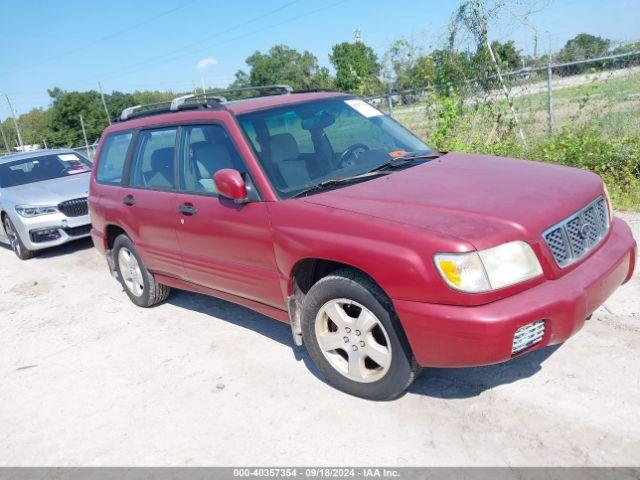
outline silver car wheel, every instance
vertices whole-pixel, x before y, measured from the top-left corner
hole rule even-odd
[[[5,217],[4,225],[5,227],[5,231],[10,242],[12,248],[16,254],[16,255],[20,256],[21,252],[21,247],[17,232],[14,230],[10,220],[8,217]]]
[[[126,287],[130,293],[139,298],[144,292],[144,279],[138,262],[135,256],[126,247],[122,247],[119,251],[118,256],[119,269]]]
[[[379,380],[387,373],[391,364],[392,354],[391,343],[388,335],[381,321],[368,309],[359,303],[348,299],[342,298],[332,300],[324,304],[317,313],[315,323],[315,333],[318,344],[324,356],[333,368],[346,377],[356,382],[369,383]]]

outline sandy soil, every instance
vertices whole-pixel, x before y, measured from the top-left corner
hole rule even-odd
[[[640,458],[640,282],[638,276],[616,292],[575,337],[562,346],[539,351],[506,364],[470,369],[427,369],[404,397],[392,403],[374,403],[350,397],[329,387],[319,378],[308,357],[293,350],[288,326],[226,302],[191,293],[174,292],[167,303],[147,311],[133,306],[108,274],[106,264],[87,240],[46,253],[28,262],[19,262],[9,250],[0,247],[0,465],[141,465],[337,465],[638,465]],[[640,239],[640,214],[623,214]]]

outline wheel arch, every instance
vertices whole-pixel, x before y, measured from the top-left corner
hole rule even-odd
[[[119,226],[114,224],[106,224],[104,229],[105,239],[105,245],[108,251],[112,249],[116,238],[121,234],[127,235],[130,239],[131,237],[126,231],[126,230]]]
[[[335,271],[348,268],[359,272],[369,278],[389,297],[388,294],[383,287],[370,273],[355,265],[347,263],[323,258],[308,257],[299,260],[294,264],[289,273],[288,284],[288,294],[291,295],[298,293],[306,294],[313,285],[323,278]]]
[[[313,285],[333,272],[344,269],[350,269],[358,272],[370,279],[373,283],[379,287],[382,292],[389,300],[392,305],[391,297],[381,284],[371,275],[366,271],[352,264],[323,258],[313,257],[307,257],[297,260],[289,272],[287,288],[287,306],[294,343],[299,346],[303,344],[301,324],[300,320],[302,303],[307,293]]]

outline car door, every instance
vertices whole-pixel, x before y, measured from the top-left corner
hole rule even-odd
[[[176,163],[176,143],[178,139],[178,127],[142,130],[138,133],[136,144],[131,161],[131,166],[127,186],[122,189],[122,199],[124,214],[124,223],[146,265],[152,272],[178,278],[183,278],[182,258],[176,234],[175,227],[178,221],[178,214],[175,209],[176,185],[175,167]]]
[[[225,128],[220,124],[185,125],[181,128],[179,154],[179,187],[175,199],[175,210],[181,216],[176,228],[187,280],[206,287],[263,303],[278,308],[284,308],[284,301],[280,287],[274,253],[268,213],[265,202],[257,201],[240,204],[218,196],[212,178],[214,173],[223,168],[234,168],[240,171],[246,179],[250,180],[240,156]]]

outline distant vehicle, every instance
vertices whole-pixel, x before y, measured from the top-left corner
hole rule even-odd
[[[20,259],[25,260],[34,256],[38,250],[60,245],[70,241],[89,236],[91,227],[88,212],[87,199],[90,174],[92,163],[87,159],[70,149],[49,149],[9,155],[0,157],[0,217],[3,227],[0,231],[0,239],[10,244],[14,252]]]
[[[411,383],[421,366],[460,367],[501,362],[565,340],[578,331],[588,317],[617,287],[631,278],[637,253],[629,226],[613,216],[606,189],[596,173],[532,161],[433,150],[397,122],[358,98],[338,92],[295,92],[289,87],[272,85],[270,95],[233,101],[211,97],[182,97],[149,111],[137,106],[124,111],[119,122],[107,128],[100,141],[89,193],[93,244],[106,254],[109,266],[133,303],[146,308],[166,299],[171,287],[195,291],[238,303],[290,324],[295,343],[305,345],[314,363],[330,383],[348,393],[375,400],[398,397]],[[261,351],[250,352],[259,364]]]

